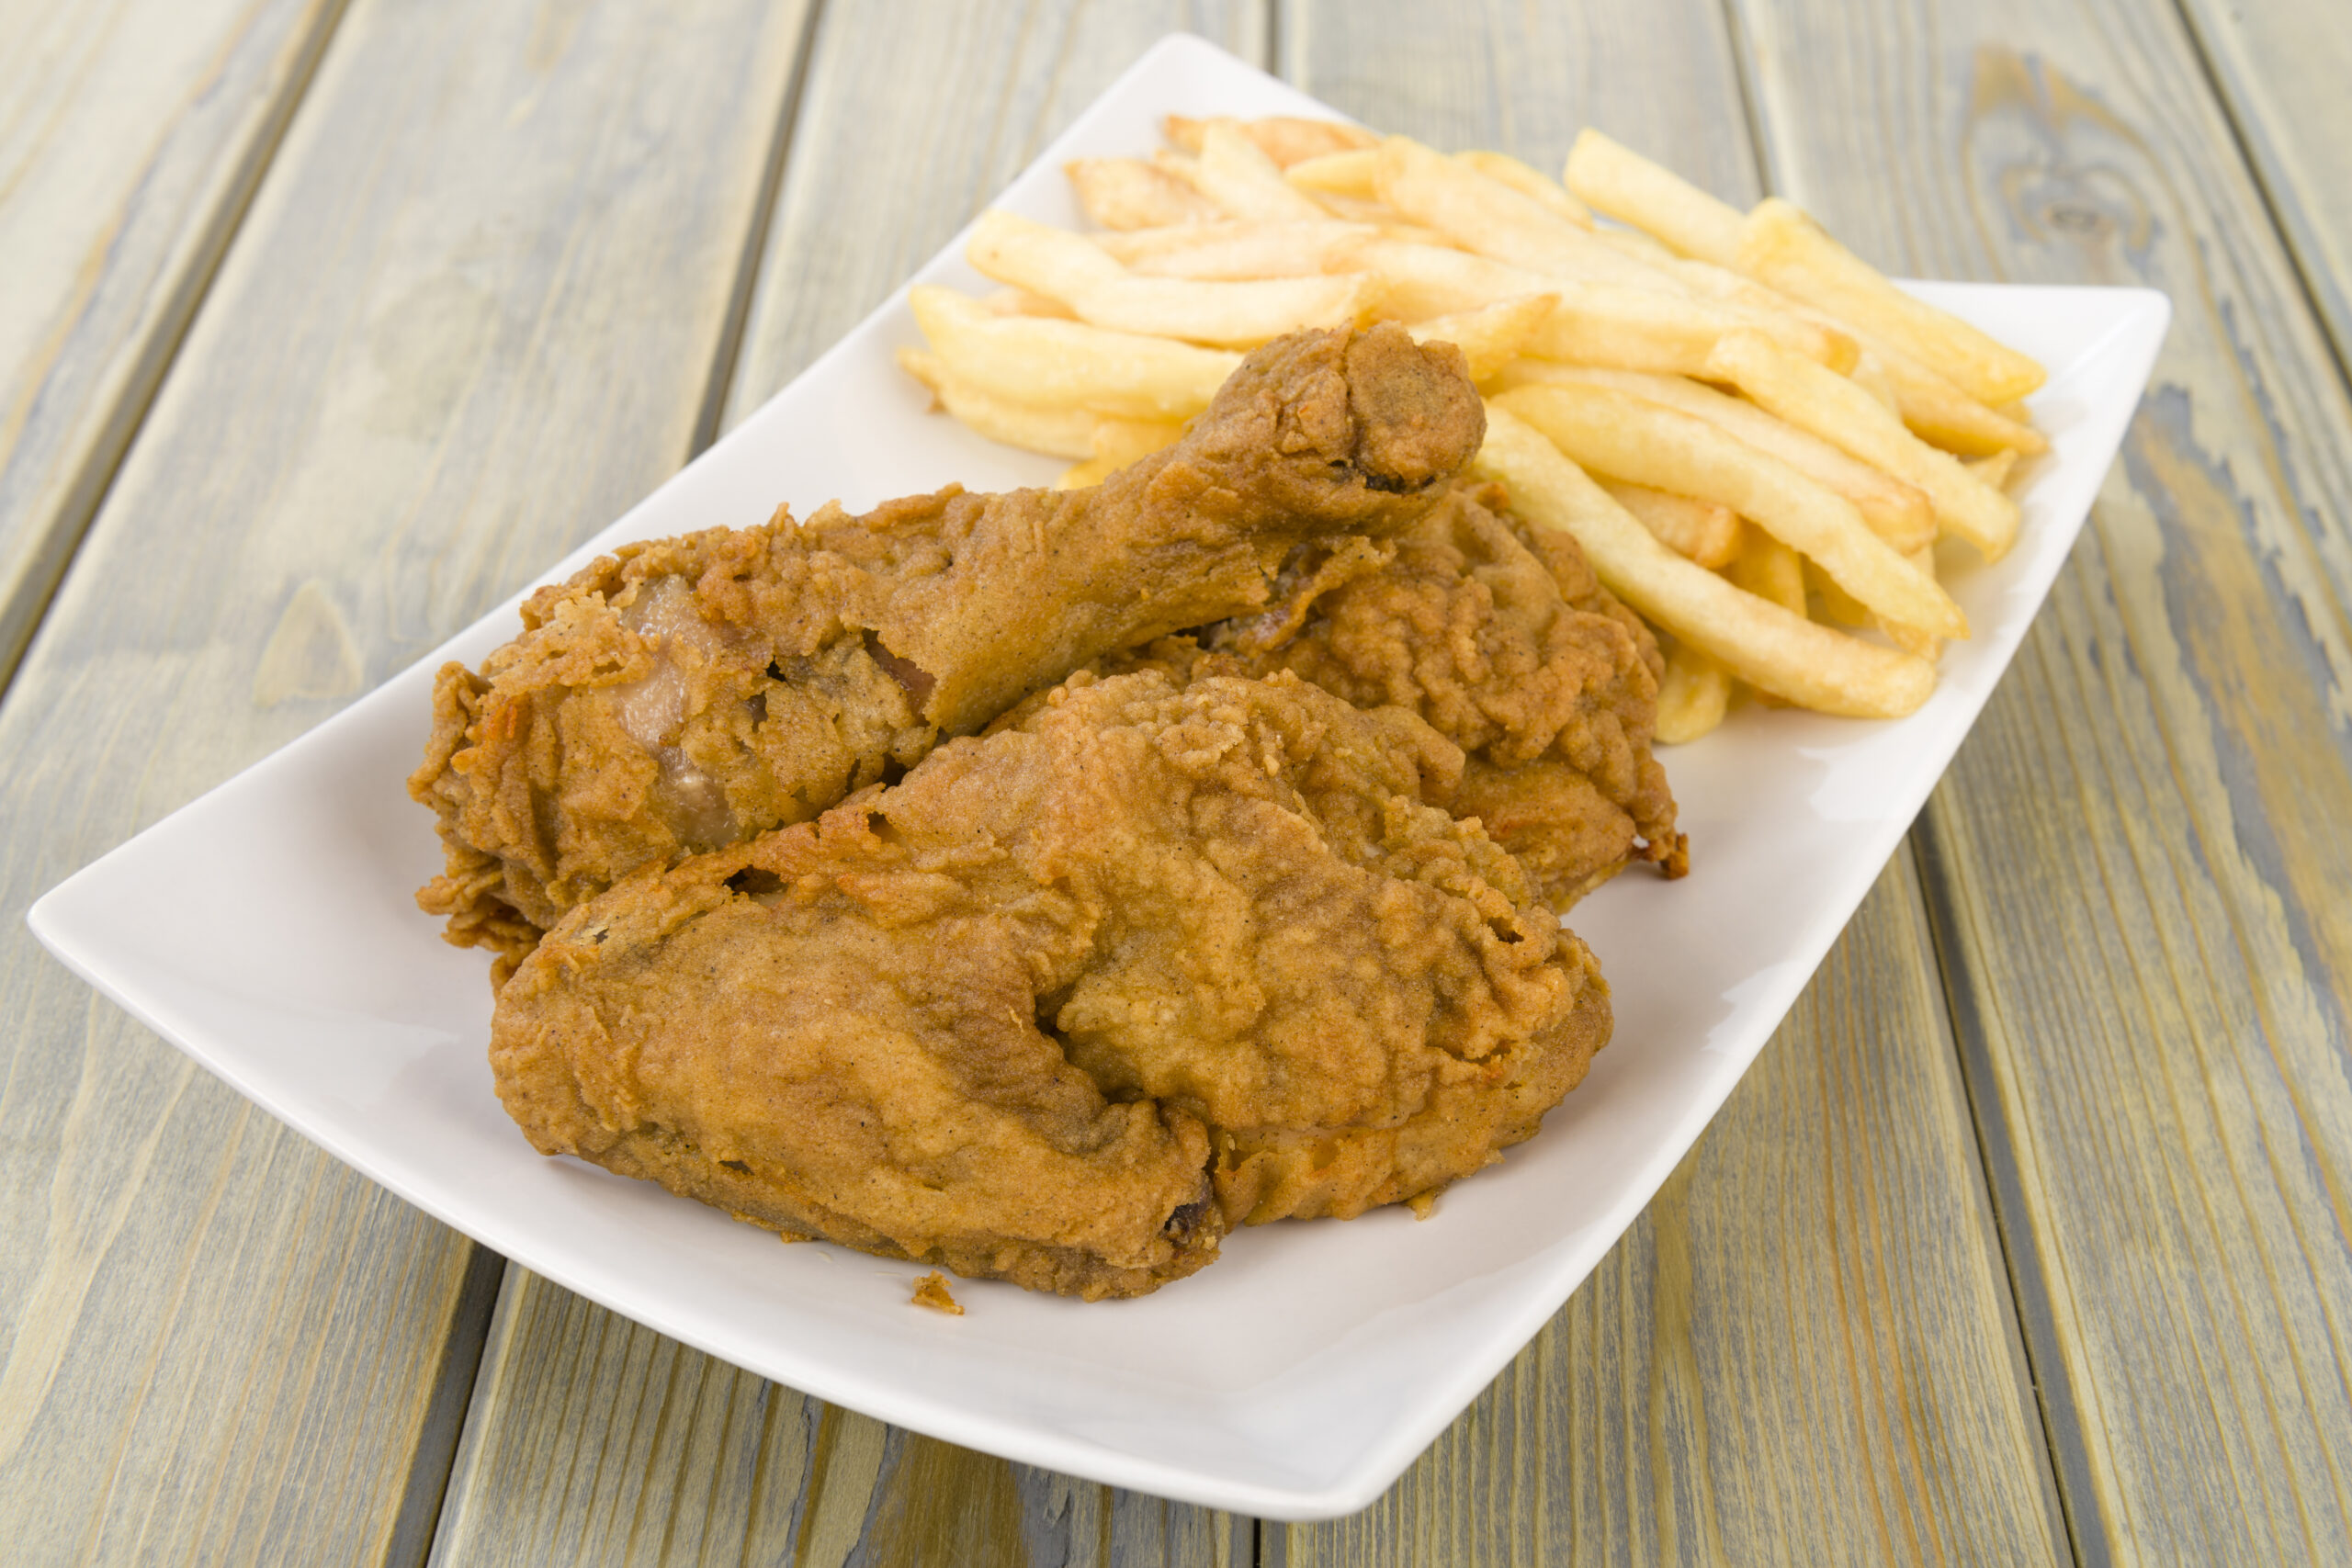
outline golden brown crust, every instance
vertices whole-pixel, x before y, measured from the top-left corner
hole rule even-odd
[[[1538,900],[1518,864],[1478,829],[1425,803],[1454,784],[1460,752],[1409,714],[1361,712],[1292,676],[1174,683],[1146,671],[1111,680],[1073,679],[1008,728],[941,747],[896,785],[860,794],[819,819],[630,878],[564,917],[499,995],[491,1052],[502,1100],[536,1145],[650,1179],[771,1228],[1087,1298],[1140,1293],[1206,1264],[1227,1224],[1363,1212],[1476,1172],[1578,1081],[1610,1029],[1607,993],[1589,954]]]
[[[1666,774],[1651,752],[1662,660],[1649,629],[1602,588],[1571,538],[1529,527],[1504,509],[1497,488],[1462,485],[1411,528],[1392,540],[1316,541],[1293,553],[1267,611],[1107,658],[1095,667],[1105,673],[1156,667],[1181,680],[1206,673],[1253,675],[1286,669],[1363,708],[1396,705],[1413,712],[1464,750],[1467,760],[1448,804],[1519,857],[1548,902],[1562,910],[1636,858],[1679,874],[1682,841]]]
[[[798,527],[781,511],[766,525],[629,546],[525,603],[523,636],[486,659],[480,675],[453,664],[436,682],[434,731],[410,792],[437,812],[449,866],[419,900],[448,919],[451,941],[493,947],[511,964],[564,911],[632,871],[812,817],[847,794],[911,765],[944,735],[967,733],[1077,666],[1131,643],[1263,605],[1283,557],[1302,539],[1329,533],[1394,533],[1427,511],[1483,436],[1483,410],[1451,345],[1419,346],[1393,327],[1294,334],[1251,355],[1182,441],[1090,491],[972,496],[956,487],[851,515],[829,506]]]

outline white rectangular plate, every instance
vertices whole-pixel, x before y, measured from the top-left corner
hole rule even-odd
[[[1334,1517],[1370,1504],[1555,1311],[1651,1198],[1762,1047],[1895,847],[2006,667],[2082,525],[2144,384],[2170,309],[2148,290],[1932,286],[1919,291],[2050,365],[2034,412],[2053,447],[2030,471],[2021,544],[1998,566],[1962,570],[1951,584],[1976,633],[1944,653],[1940,688],[1917,716],[1879,725],[1755,709],[1666,759],[1693,848],[1688,881],[1627,874],[1577,908],[1573,923],[1600,955],[1615,994],[1616,1034],[1586,1082],[1506,1164],[1451,1190],[1430,1224],[1392,1208],[1355,1221],[1267,1226],[1230,1237],[1215,1267],[1141,1301],[1084,1304],[991,1283],[958,1283],[968,1315],[952,1319],[908,1304],[913,1269],[823,1245],[793,1246],[646,1184],[531,1152],[491,1092],[485,957],[447,947],[410,896],[441,863],[428,816],[402,790],[426,734],[431,672],[447,657],[475,661],[518,629],[511,603],[316,730],[78,873],[31,910],[32,930],[63,962],[243,1094],[363,1173],[509,1258],[653,1328],[805,1392],[953,1442],[1138,1490],[1279,1519]],[[918,341],[901,292],[725,439],[547,577],[560,576],[622,540],[762,521],[779,500],[806,512],[835,496],[854,508],[959,479],[978,490],[1043,482],[1059,465],[988,444],[926,409],[927,397],[894,367],[892,349]],[[1059,169],[1069,157],[1148,150],[1162,114],[1331,112],[1193,38],[1158,44],[1010,187],[1000,204],[1041,220],[1077,222]],[[981,288],[960,260],[960,238],[916,279]]]

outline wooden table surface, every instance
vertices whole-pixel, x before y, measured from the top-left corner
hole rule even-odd
[[[1075,1564],[2352,1561],[2352,6],[2312,0],[1580,0],[1554,4],[820,0],[0,0],[0,1556],[17,1562]],[[863,316],[1157,36],[1200,32],[1378,127],[1557,164],[1577,128],[1595,124],[1737,201],[1786,192],[1890,271],[1971,279],[2151,284],[2177,311],[2151,389],[2053,597],[1943,784],[1776,1040],[1659,1198],[1555,1319],[1374,1508],[1329,1525],[1256,1522],[1031,1470],[888,1427],[712,1361],[511,1267],[312,1150],[41,954],[20,918],[40,890],[415,660],[651,489]]]

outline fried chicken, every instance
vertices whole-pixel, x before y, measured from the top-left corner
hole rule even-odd
[[[782,511],[767,525],[628,547],[525,603],[523,636],[488,657],[479,675],[454,662],[438,672],[432,738],[409,790],[437,812],[448,869],[418,895],[424,909],[448,917],[448,940],[498,950],[503,975],[562,913],[633,871],[804,819],[920,759],[942,738],[975,731],[1017,700],[1112,649],[1263,606],[1285,554],[1320,535],[1390,536],[1427,513],[1482,440],[1483,409],[1451,345],[1419,346],[1395,326],[1294,334],[1251,354],[1182,442],[1089,491],[971,495],[956,487],[854,515],[830,505],[798,526]]]
[[[1537,900],[1519,865],[1476,826],[1426,803],[1456,785],[1461,752],[1406,711],[1362,711],[1291,675],[1176,683],[1152,670],[1060,688],[1010,727],[942,745],[894,785],[864,791],[819,818],[669,867],[649,866],[561,918],[498,995],[491,1053],[501,1099],[537,1147],[653,1180],[779,1232],[1089,1298],[1142,1293],[1206,1265],[1232,1224],[1360,1212],[1423,1194],[1489,1164],[1576,1085],[1611,1030],[1607,989],[1588,950]]]
[[[1519,858],[1547,901],[1561,910],[1637,858],[1679,875],[1686,859],[1672,795],[1651,749],[1662,660],[1650,630],[1600,585],[1573,538],[1529,526],[1508,511],[1498,487],[1463,484],[1396,540],[1315,542],[1294,554],[1269,610],[1098,661],[1102,673],[1158,667],[1181,681],[1206,672],[1252,676],[1287,669],[1363,707],[1394,705],[1412,710],[1469,754],[1459,784],[1446,802],[1457,814],[1478,818],[1493,839]]]

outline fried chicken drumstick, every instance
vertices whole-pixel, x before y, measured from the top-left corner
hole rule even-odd
[[[1291,675],[1175,683],[1149,671],[1075,684],[1030,707],[1016,727],[942,745],[896,785],[864,792],[814,821],[632,876],[563,917],[498,995],[491,1055],[502,1100],[536,1145],[645,1178],[783,1233],[1089,1298],[1142,1293],[1210,1263],[1228,1225],[1295,1216],[1351,1215],[1472,1174],[1520,1139],[1577,1082],[1611,1029],[1607,989],[1589,953],[1536,897],[1517,863],[1477,828],[1424,802],[1453,785],[1460,750],[1401,709],[1363,712]]]
[[[1324,535],[1394,535],[1435,505],[1483,438],[1483,409],[1451,345],[1419,346],[1396,326],[1294,334],[1250,355],[1182,442],[1089,491],[971,495],[956,487],[852,515],[831,505],[797,527],[782,511],[767,525],[630,546],[526,601],[523,635],[471,671],[453,662],[436,679],[434,735],[409,790],[438,813],[448,868],[418,898],[447,921],[450,941],[498,950],[503,973],[568,909],[634,870],[806,819],[1094,659],[1148,638],[1261,608],[1290,549]]]

